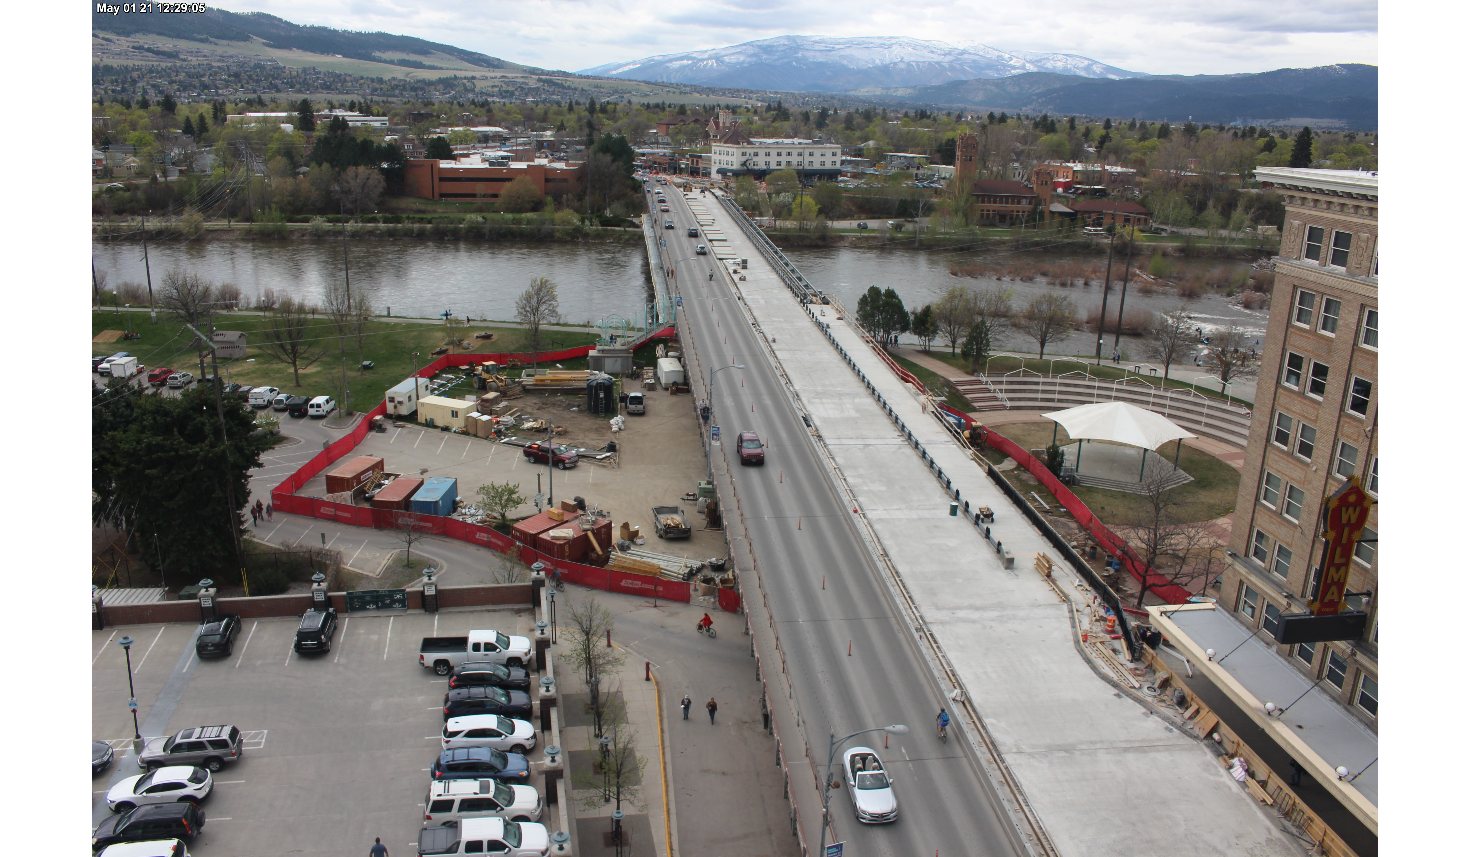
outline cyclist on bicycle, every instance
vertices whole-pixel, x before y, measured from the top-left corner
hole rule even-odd
[[[712,626],[712,619],[707,612],[697,625],[697,631],[703,631],[711,626]]]
[[[936,720],[940,736],[943,736],[950,722],[950,718],[947,712],[941,708]]]

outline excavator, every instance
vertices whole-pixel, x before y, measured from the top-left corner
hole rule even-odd
[[[523,392],[521,379],[511,378],[503,373],[506,368],[493,361],[487,361],[480,364],[472,375],[476,390],[492,392],[499,392],[504,399],[518,398]]]

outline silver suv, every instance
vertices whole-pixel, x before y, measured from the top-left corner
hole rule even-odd
[[[243,743],[240,730],[234,726],[209,726],[183,729],[172,737],[150,739],[139,756],[137,765],[151,770],[169,766],[202,766],[213,772],[218,772],[225,762],[238,761],[243,755]]]

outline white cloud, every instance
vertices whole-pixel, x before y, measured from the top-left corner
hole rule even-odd
[[[505,0],[492,4],[446,5],[415,0],[326,2],[322,0],[230,0],[227,8],[235,12],[263,11],[302,25],[314,24],[361,31],[378,30],[440,42],[529,65],[569,70],[791,34],[845,36],[897,35],[959,43],[977,41],[999,49],[1073,53],[1132,70],[1158,74],[1220,74],[1349,62],[1378,63],[1378,7],[1374,0],[1228,0],[1178,0],[1164,9],[1130,0],[1101,0],[1081,7],[1071,0],[1035,0],[1021,8],[966,0],[939,0],[920,7],[871,7],[859,13],[851,6],[806,0],[713,0],[694,6],[671,4],[666,0]]]

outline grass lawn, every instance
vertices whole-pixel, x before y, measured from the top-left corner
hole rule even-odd
[[[1060,374],[1085,371],[1092,376],[1108,380],[1120,379],[1127,377],[1136,382],[1175,389],[1188,390],[1192,385],[1173,378],[1164,381],[1158,377],[1142,376],[1106,362],[1098,366],[1089,360],[1082,360],[1072,357],[1049,359],[996,356],[988,362],[988,374],[993,375],[1005,374],[1023,368],[1044,375],[1053,372]],[[958,355],[950,355],[947,349],[934,348],[928,355],[968,373],[968,360]],[[1204,396],[1225,402],[1225,397],[1219,392],[1195,385],[1194,390]],[[1230,402],[1251,404],[1236,396],[1230,396]]]
[[[933,393],[942,393],[946,404],[964,413],[970,412],[973,407],[945,378],[926,368],[899,356],[890,354],[895,361],[906,370],[914,375]]]
[[[1211,520],[1234,510],[1241,474],[1231,466],[1203,452],[1186,445],[1180,453],[1179,466],[1195,480],[1170,490],[1180,501],[1180,513],[1189,521]],[[1072,490],[1100,519],[1109,524],[1124,524],[1142,512],[1145,501],[1137,495],[1086,486],[1073,486]],[[1048,421],[1043,423],[1016,423],[1000,425],[989,429],[1009,438],[1025,449],[1043,449],[1052,442],[1053,428],[1057,429],[1057,444],[1066,445],[1071,440],[1065,430]],[[1034,488],[1041,494],[1044,490],[1034,483],[1025,471],[1013,470],[1005,474],[1014,479],[1020,473],[1028,484],[1027,490]],[[1174,444],[1165,444],[1158,453],[1172,462],[1174,454]],[[987,458],[996,454],[988,450]]]
[[[349,338],[345,355],[346,377],[357,410],[369,410],[383,399],[385,392],[411,375],[415,369],[435,360],[431,353],[451,339],[467,339],[474,345],[470,351],[455,347],[451,353],[506,353],[530,350],[527,333],[521,329],[374,320],[368,324],[362,359],[376,362],[375,369],[359,371],[356,341]],[[338,340],[326,318],[315,323],[324,351],[320,360],[300,373],[301,385],[297,386],[290,366],[267,355],[261,347],[267,322],[265,316],[216,314],[216,329],[244,331],[250,344],[245,358],[220,363],[220,371],[229,381],[242,384],[274,386],[296,395],[334,395],[340,402],[344,356],[338,353]],[[120,330],[130,321],[132,328],[143,335],[141,340],[93,343],[93,355],[129,351],[150,369],[166,366],[199,374],[198,353],[189,348],[193,335],[180,332],[182,324],[161,314],[157,325],[150,324],[145,313],[133,313],[129,319],[104,310],[93,312],[93,336],[104,330]],[[582,329],[544,328],[542,352],[595,343],[597,336]],[[472,340],[474,332],[493,329],[494,340]],[[586,368],[586,358],[561,363],[566,368]]]

